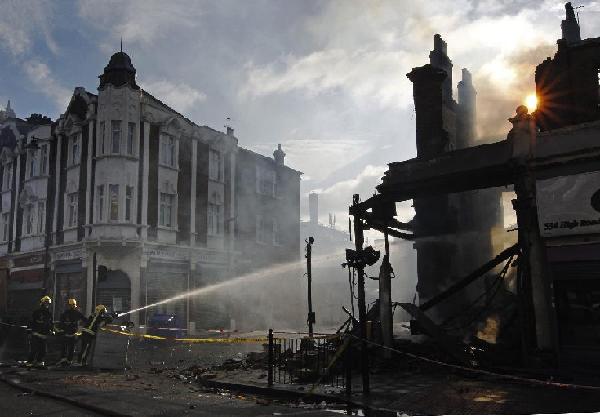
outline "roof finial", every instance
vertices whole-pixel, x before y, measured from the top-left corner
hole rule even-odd
[[[123,52],[123,43],[122,38],[121,36],[120,47],[121,52]]]

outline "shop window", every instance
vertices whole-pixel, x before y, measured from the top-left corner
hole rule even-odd
[[[125,219],[126,221],[131,222],[132,220],[133,204],[133,187],[129,186],[126,186],[125,207]]]
[[[104,208],[105,204],[104,203],[105,199],[104,190],[104,185],[100,185],[96,187],[96,218],[98,222],[102,222],[104,219]]]
[[[68,227],[75,227],[77,224],[78,199],[78,193],[71,193],[67,195],[67,223],[66,221]]]
[[[112,221],[119,221],[119,185],[115,184],[109,184],[109,202],[110,206],[109,213],[109,219]]]
[[[164,227],[172,227],[173,222],[172,219],[174,199],[174,194],[160,193],[160,225]]]
[[[12,170],[13,166],[12,162],[10,162],[3,166],[3,173],[2,190],[5,191],[10,190],[12,185]]]
[[[119,154],[120,152],[121,130],[121,121],[119,120],[114,120],[111,122],[112,132],[112,145],[111,152],[114,154]]]
[[[8,212],[6,213],[2,213],[2,240],[3,242],[7,242],[9,238],[10,217],[10,213]]]
[[[209,169],[209,178],[218,182],[221,178],[221,155],[219,151],[210,148]]]
[[[127,145],[127,154],[131,156],[134,155],[135,137],[135,127],[136,127],[135,123],[128,123]]]

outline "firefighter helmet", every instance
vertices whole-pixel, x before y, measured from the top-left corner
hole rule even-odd
[[[95,313],[98,314],[105,313],[107,310],[105,306],[101,304],[100,304],[95,307]]]
[[[72,298],[69,298],[68,301],[68,305],[73,307],[73,308],[77,307],[77,303],[76,299]]]
[[[46,304],[44,303],[51,304],[51,302],[52,302],[50,297],[46,295],[47,296],[43,296],[40,300],[40,304]]]

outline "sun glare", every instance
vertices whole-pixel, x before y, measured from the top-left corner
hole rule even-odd
[[[526,97],[525,102],[526,103],[524,103],[528,109],[530,113],[536,110],[538,102],[537,96],[535,94],[531,94]]]

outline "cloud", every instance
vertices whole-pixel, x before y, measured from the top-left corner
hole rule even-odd
[[[175,82],[167,80],[156,80],[158,81],[141,82],[140,85],[146,90],[176,110],[181,113],[185,113],[191,110],[196,105],[201,102],[205,101],[207,97],[205,93],[194,88],[183,82]]]
[[[126,45],[137,44],[145,46],[151,46],[160,39],[167,38],[177,31],[194,29],[199,23],[199,19],[202,15],[202,9],[199,2],[190,0],[179,0],[175,2],[166,2],[162,0],[132,0],[124,2],[117,0],[102,1],[90,0],[80,0],[78,4],[79,15],[94,27],[102,29],[111,28],[108,32],[110,42],[112,46],[104,45],[109,51],[113,51],[121,37]]]
[[[252,63],[247,64],[247,82],[241,94],[256,96],[278,93],[299,92],[312,96],[345,89],[357,103],[377,103],[384,107],[405,107],[409,105],[412,97],[410,84],[403,73],[399,69],[406,66],[409,61],[409,55],[402,51],[376,51],[362,50],[348,51],[341,49],[332,49],[314,52],[302,57],[288,56],[281,62],[276,62],[263,66],[258,66]]]
[[[59,109],[65,109],[68,104],[72,91],[64,87],[56,80],[47,64],[35,58],[23,62],[23,69],[29,79],[37,89],[53,100]]]
[[[54,6],[51,1],[42,0],[31,2],[27,2],[16,0],[4,0],[1,7],[0,18],[0,48],[6,51],[14,57],[19,57],[28,54],[38,36],[43,38],[46,47],[54,54],[58,53],[59,48],[52,35],[52,21],[54,14]]]

